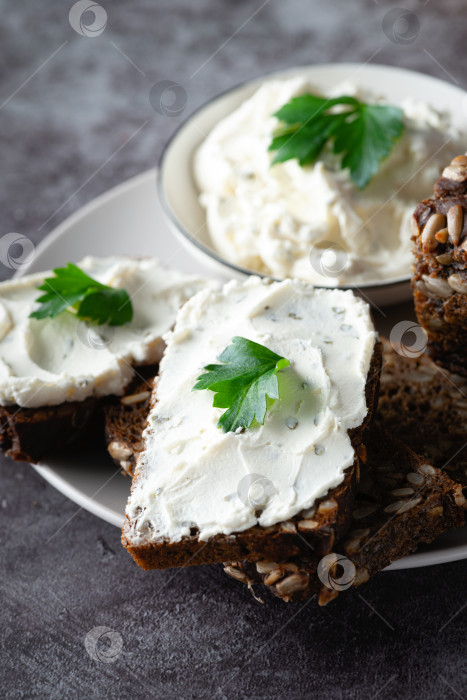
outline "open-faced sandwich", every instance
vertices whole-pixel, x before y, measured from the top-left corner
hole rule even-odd
[[[312,547],[322,554],[331,552],[336,538],[349,527],[354,491],[359,478],[359,453],[375,403],[382,355],[367,304],[348,291],[319,289],[298,280],[274,282],[253,277],[244,282],[230,282],[220,291],[201,291],[180,309],[173,329],[166,337],[167,347],[163,357],[129,499],[123,541],[138,563],[146,569],[199,563],[221,562],[235,558],[259,559],[297,554]],[[254,480],[259,473],[264,497],[254,498]],[[316,510],[318,518],[309,515]]]
[[[155,259],[101,258],[87,257],[76,265],[71,264],[53,271],[24,276],[0,284],[0,443],[3,450],[14,459],[36,462],[57,449],[70,443],[87,427],[97,408],[110,396],[122,394],[135,375],[137,367],[149,365],[153,375],[164,350],[163,334],[169,329],[179,306],[209,282],[197,276],[187,276],[164,267]]]

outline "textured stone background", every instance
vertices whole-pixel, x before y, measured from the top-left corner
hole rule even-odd
[[[216,567],[147,573],[138,569],[120,545],[118,530],[77,507],[47,484],[30,468],[0,459],[1,677],[0,693],[3,697],[154,698],[399,698],[466,698],[465,626],[467,562],[385,574],[328,607],[288,605],[269,599],[261,606],[240,585],[221,576]],[[420,70],[465,86],[467,16],[462,0],[399,3],[414,14],[387,15],[397,4],[367,0],[230,2],[175,0],[101,0],[109,18],[104,32],[96,38],[81,36],[69,25],[69,0],[1,0],[0,7],[0,135],[2,166],[0,187],[1,235],[18,230],[36,243],[69,214],[107,188],[154,165],[170,133],[195,108],[220,91],[265,71],[314,62],[353,61],[387,63]],[[178,118],[158,114],[148,101],[151,87],[160,80],[173,80],[186,90],[187,104]],[[112,663],[96,660],[85,650],[84,637],[98,626],[110,628],[109,636],[95,648],[114,657]],[[7,277],[12,271],[0,264],[0,276]]]

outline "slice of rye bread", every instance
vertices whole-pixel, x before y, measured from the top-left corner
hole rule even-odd
[[[465,499],[460,485],[451,480],[443,471],[435,468],[379,426],[371,426],[367,440],[367,461],[362,467],[362,476],[352,514],[352,528],[335,547],[334,555],[322,561],[310,549],[308,554],[289,557],[283,561],[231,562],[224,565],[226,573],[249,586],[259,583],[266,585],[272,593],[286,602],[304,600],[317,593],[319,605],[324,605],[337,596],[340,590],[361,584],[393,562],[413,552],[419,544],[429,542],[446,530],[461,526],[464,522]]]
[[[360,467],[359,454],[366,452],[362,440],[376,405],[382,359],[382,344],[376,341],[365,387],[367,414],[361,425],[348,431],[355,453],[354,463],[346,469],[344,478],[341,483],[315,502],[313,509],[307,509],[289,520],[268,527],[254,526],[247,530],[226,535],[218,534],[205,541],[200,541],[196,531],[176,543],[161,539],[134,546],[131,540],[131,521],[126,517],[122,533],[122,543],[132,555],[138,565],[145,569],[180,567],[222,562],[228,559],[255,561],[266,558],[281,559],[306,553],[313,549],[319,557],[332,552],[335,541],[348,529],[350,521],[356,487],[360,478]],[[151,400],[157,401],[157,386]]]
[[[151,393],[153,389],[158,369],[157,365],[146,368],[140,368],[146,371],[138,371],[138,375],[129,386],[123,397],[114,399],[104,404],[105,430],[105,436],[108,452],[117,465],[121,467],[123,472],[131,476],[138,456],[143,447],[142,434],[146,424],[150,406]]]
[[[467,354],[465,350],[467,343],[467,156],[459,156],[443,171],[443,177],[435,184],[435,197],[421,202],[415,209],[413,220],[413,233],[415,265],[412,280],[415,308],[418,320],[428,335],[428,351],[433,359],[451,372],[467,376]]]
[[[15,461],[25,461],[36,463],[51,453],[68,446],[84,435],[91,423],[92,418],[98,416],[101,400],[91,397],[83,401],[64,403],[58,406],[46,406],[35,408],[26,408],[15,405],[6,407],[0,405],[0,449]]]
[[[90,397],[82,401],[66,402],[57,406],[44,406],[36,408],[26,408],[15,405],[6,407],[0,405],[0,449],[8,456],[16,461],[25,461],[36,463],[52,454],[73,444],[79,439],[84,439],[88,442],[95,439],[102,443],[104,415],[107,445],[112,440],[111,434],[119,435],[117,422],[119,414],[126,414],[125,427],[122,431],[128,441],[140,439],[144,426],[135,428],[132,439],[131,422],[135,414],[125,406],[125,397],[111,397],[102,398]],[[158,366],[153,364],[134,368],[135,376],[124,394],[131,401],[130,395],[136,394],[137,388],[141,384],[139,391],[151,391]]]
[[[425,353],[417,358],[404,357],[402,347],[397,353],[388,341],[383,339],[383,364],[376,421],[436,467],[445,470],[452,479],[461,484],[467,492],[467,379],[451,374],[437,365]]]

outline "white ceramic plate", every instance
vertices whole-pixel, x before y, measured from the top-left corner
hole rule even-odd
[[[110,254],[155,255],[168,264],[186,271],[209,275],[210,271],[200,260],[192,255],[169,230],[156,195],[156,171],[150,171],[134,178],[96,199],[66,220],[38,246],[34,260],[27,270],[22,270],[21,274],[49,269],[69,261],[78,261],[87,254],[105,256]],[[112,524],[121,527],[124,509],[130,486],[130,479],[121,475],[104,450],[56,457],[33,467],[52,485],[80,506]],[[413,555],[392,565],[391,569],[408,568],[467,558],[467,528],[441,536],[436,542]],[[380,328],[384,333],[395,322],[408,317],[409,309],[403,306],[392,310]]]
[[[206,224],[205,210],[199,205],[199,194],[193,175],[193,156],[198,146],[218,122],[237,108],[256,91],[265,80],[288,78],[299,73],[310,79],[318,88],[324,91],[345,81],[356,82],[363,88],[377,94],[383,94],[390,103],[398,103],[408,97],[424,101],[437,109],[441,108],[451,114],[453,125],[464,131],[467,106],[465,91],[453,85],[432,77],[400,68],[373,64],[324,64],[294,68],[266,75],[239,86],[217,97],[194,113],[177,131],[167,145],[161,159],[158,185],[162,204],[170,225],[183,242],[204,262],[209,264],[215,269],[227,269],[230,276],[242,277],[252,272],[224,259],[213,247]],[[380,306],[390,305],[412,298],[408,275],[380,282],[361,284],[357,287],[348,286]]]

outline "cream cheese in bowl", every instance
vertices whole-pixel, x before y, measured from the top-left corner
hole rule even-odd
[[[431,194],[432,186],[444,164],[458,148],[458,135],[449,118],[424,102],[407,98],[398,103],[404,114],[404,133],[367,187],[360,192],[350,180],[346,171],[340,170],[335,156],[328,151],[313,165],[302,167],[295,159],[271,166],[272,154],[267,150],[279,121],[272,115],[293,97],[304,93],[323,94],[302,75],[280,80],[267,81],[247,100],[217,124],[197,150],[194,160],[194,174],[200,193],[200,201],[206,212],[207,225],[214,248],[231,263],[278,278],[297,277],[324,286],[365,285],[410,275],[410,218],[417,202]],[[351,95],[370,103],[383,103],[377,95],[350,83],[342,83],[326,93],[330,96]]]

